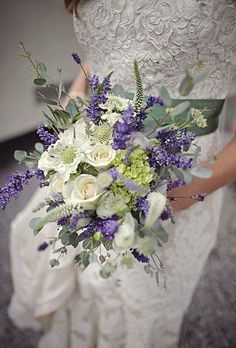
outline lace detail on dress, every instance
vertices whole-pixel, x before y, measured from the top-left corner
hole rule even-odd
[[[149,1],[143,0],[87,0],[82,2],[79,10],[80,18],[74,20],[75,31],[79,42],[84,46],[91,62],[92,68],[96,74],[105,75],[113,70],[113,83],[119,83],[129,90],[134,90],[132,64],[134,59],[139,60],[144,77],[144,89],[146,93],[156,93],[161,84],[166,86],[173,97],[179,97],[176,92],[186,68],[196,65],[197,61],[203,62],[204,68],[207,78],[196,86],[190,97],[195,98],[224,98],[229,88],[232,78],[236,73],[236,39],[236,3],[232,0],[153,0]]]

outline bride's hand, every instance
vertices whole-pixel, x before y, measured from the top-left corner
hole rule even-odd
[[[217,159],[215,163],[204,162],[201,166],[212,170],[212,176],[208,179],[202,179],[194,177],[190,184],[183,187],[172,190],[167,192],[167,197],[175,197],[176,199],[171,201],[171,205],[175,213],[176,212],[185,209],[189,207],[193,204],[199,200],[190,197],[201,195],[204,194],[209,194],[214,191],[232,182],[236,181],[236,135],[224,148],[217,156]]]

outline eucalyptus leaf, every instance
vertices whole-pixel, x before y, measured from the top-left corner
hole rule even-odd
[[[89,258],[89,262],[92,263],[93,263],[97,261],[97,255],[95,253],[91,253]]]
[[[117,96],[122,97],[122,98],[125,97],[125,93],[124,89],[120,84],[116,84],[113,88],[112,93]]]
[[[22,162],[27,156],[27,152],[25,151],[20,150],[16,150],[14,153],[14,157],[17,161]]]
[[[195,76],[194,76],[193,80],[194,84],[198,83],[204,80],[205,79],[205,75],[206,74],[202,73],[200,74],[199,74]]]
[[[179,169],[175,167],[171,167],[171,169],[174,173],[178,179],[183,180],[184,180],[184,173]]]
[[[41,86],[45,84],[46,82],[46,80],[42,78],[37,78],[35,79],[34,80],[34,84],[37,85]]]
[[[192,178],[192,174],[188,171],[183,171],[184,179],[185,183],[188,184],[191,182],[193,177]]]
[[[161,98],[166,106],[171,107],[171,99],[169,95],[168,90],[167,91],[166,87],[162,86],[160,89],[159,94]]]
[[[44,63],[38,63],[37,66],[38,71],[40,74],[41,75],[44,77],[46,76],[46,67]]]
[[[161,247],[166,243],[168,242],[168,235],[164,228],[163,227],[160,223],[156,223],[150,230],[150,233],[151,231],[153,237],[156,238],[158,246]]]
[[[90,263],[89,260],[90,256],[90,252],[89,254],[88,252],[83,250],[81,253],[75,256],[75,262],[78,263],[79,267],[82,269],[84,269],[88,267]]]
[[[32,219],[31,220],[29,224],[29,227],[33,230],[33,234],[36,235],[39,233],[43,226],[41,227],[40,223],[42,219],[43,218],[37,217],[36,217]]]
[[[102,264],[103,263],[106,261],[106,258],[102,255],[99,256],[99,260]]]
[[[34,168],[36,164],[36,162],[34,161],[29,160],[25,160],[24,163],[28,168]]]
[[[181,114],[190,108],[191,105],[189,101],[185,101],[181,103],[174,107],[171,111],[170,115],[174,117],[179,115]]]
[[[40,152],[40,153],[44,152],[44,148],[43,144],[38,142],[38,143],[35,144],[35,147],[36,151]]]
[[[56,259],[51,259],[49,262],[50,266],[53,268],[60,265],[60,262]]]
[[[191,173],[192,175],[203,179],[207,179],[212,177],[212,170],[207,168],[199,167],[195,167],[191,169]]]
[[[193,78],[187,70],[185,78],[183,80],[180,85],[179,90],[179,91],[182,96],[185,96],[189,94],[190,93],[194,86],[194,82]]]

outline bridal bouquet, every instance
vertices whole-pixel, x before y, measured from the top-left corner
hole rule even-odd
[[[196,135],[187,130],[192,125],[206,127],[203,111],[192,108],[189,101],[181,102],[174,107],[167,91],[163,86],[160,90],[160,96],[152,96],[144,97],[141,76],[137,61],[134,62],[134,87],[137,91],[134,95],[125,93],[122,87],[116,84],[113,89],[110,81],[112,73],[100,81],[98,76],[86,77],[89,84],[89,100],[83,101],[78,97],[72,100],[68,95],[69,101],[65,108],[61,103],[62,96],[67,95],[61,81],[55,83],[49,78],[44,64],[33,61],[30,54],[22,44],[23,56],[30,60],[37,76],[34,80],[35,85],[54,87],[56,94],[56,99],[48,99],[41,93],[41,98],[48,106],[48,113],[44,112],[44,124],[38,125],[37,132],[40,142],[35,144],[35,150],[29,154],[24,151],[15,151],[15,159],[29,167],[25,172],[18,172],[10,177],[6,185],[0,189],[0,205],[3,210],[11,198],[15,198],[31,178],[35,177],[41,181],[40,187],[48,187],[47,197],[35,209],[35,213],[43,208],[43,216],[34,218],[30,223],[34,235],[38,234],[46,224],[54,222],[58,232],[57,236],[50,238],[38,247],[39,252],[50,246],[54,249],[55,257],[50,260],[51,267],[58,266],[63,255],[70,251],[70,247],[79,248],[75,261],[81,269],[85,269],[91,263],[97,262],[100,266],[100,275],[104,278],[110,277],[118,267],[132,268],[135,262],[142,262],[146,272],[157,277],[161,273],[164,277],[163,266],[157,252],[168,241],[168,236],[162,226],[160,221],[170,219],[174,222],[170,201],[176,198],[168,194],[170,190],[190,182],[193,174],[203,176],[202,169],[196,166],[196,160],[200,151],[199,147],[193,144]],[[83,68],[78,54],[72,54],[74,60]],[[188,89],[188,82],[185,78],[181,85],[182,90]],[[192,197],[201,201],[203,196]],[[186,117],[180,117],[185,112]],[[159,110],[157,117],[155,110]]]

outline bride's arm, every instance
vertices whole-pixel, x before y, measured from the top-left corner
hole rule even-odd
[[[90,68],[89,63],[87,60],[83,65],[84,71],[81,70],[78,75],[74,81],[71,86],[68,95],[69,93],[69,97],[67,96],[65,98],[63,101],[62,105],[64,108],[67,104],[70,96],[72,99],[78,96],[82,98],[83,99],[85,99],[87,95],[88,84],[86,79],[85,74],[85,72],[88,77],[90,74]]]
[[[217,156],[215,163],[204,162],[202,166],[206,168],[210,168],[213,172],[212,178],[206,179],[202,179],[195,177],[193,178],[192,182],[184,187],[175,189],[168,192],[168,196],[184,197],[188,197],[204,193],[208,194],[222,187],[235,181],[236,179],[236,135],[223,149]],[[171,203],[171,204],[175,212],[187,208],[197,201],[190,198],[180,198]]]

